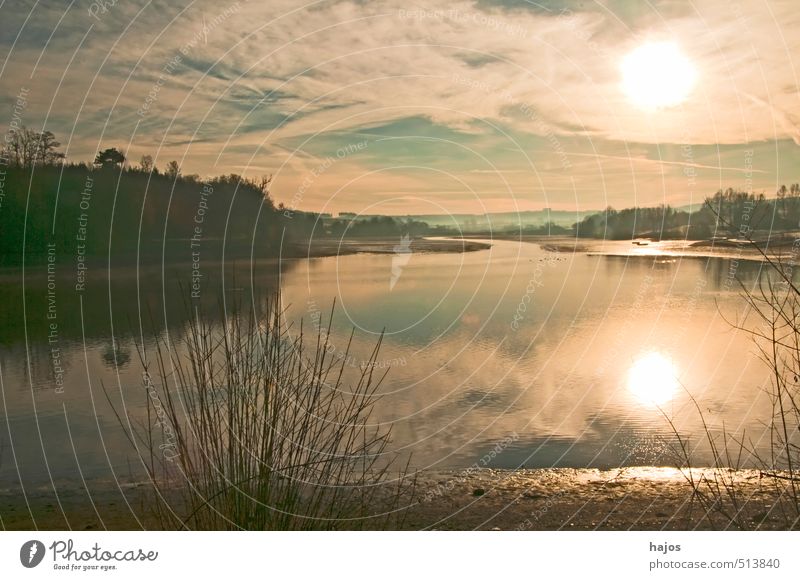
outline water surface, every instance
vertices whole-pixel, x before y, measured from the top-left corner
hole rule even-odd
[[[695,461],[708,464],[698,416],[689,396],[695,397],[713,431],[745,432],[761,450],[768,445],[763,425],[770,413],[768,369],[757,359],[752,339],[729,324],[747,314],[737,279],[752,284],[759,274],[761,263],[730,259],[658,254],[608,256],[546,251],[536,244],[493,240],[491,250],[458,254],[363,254],[289,262],[277,272],[274,264],[259,264],[254,275],[231,272],[230,265],[206,265],[201,299],[191,300],[190,265],[140,270],[128,265],[97,272],[83,292],[75,292],[72,271],[61,271],[55,283],[57,333],[53,341],[45,267],[27,269],[23,291],[19,271],[5,272],[0,280],[2,411],[0,484],[7,486],[99,478],[134,479],[141,475],[136,455],[122,433],[108,401],[136,415],[145,399],[136,344],[152,345],[155,336],[181,339],[187,314],[197,307],[221,320],[220,309],[242,299],[261,311],[279,284],[288,318],[310,329],[325,327],[335,298],[331,351],[353,370],[364,366],[378,337],[384,336],[374,371],[387,371],[373,418],[375,424],[393,428],[391,452],[409,456],[417,468],[606,467],[671,464],[673,434],[665,415],[674,420],[678,430],[699,445]],[[356,328],[350,353],[343,355],[352,329]]]

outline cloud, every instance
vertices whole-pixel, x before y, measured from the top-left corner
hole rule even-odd
[[[375,148],[342,164],[324,180],[325,184],[380,167],[415,164],[452,172],[465,180],[490,177],[495,168],[483,165],[482,156],[501,169],[510,187],[522,190],[585,191],[598,179],[597,166],[578,164],[578,156],[597,154],[613,174],[596,199],[631,195],[634,186],[621,176],[627,171],[657,187],[668,166],[735,174],[737,165],[724,164],[719,157],[731,147],[751,147],[753,143],[775,141],[791,157],[790,144],[800,144],[797,113],[798,87],[794,58],[800,54],[800,15],[791,2],[742,1],[733,6],[716,0],[699,4],[603,2],[452,2],[443,10],[394,1],[324,1],[302,6],[290,0],[198,2],[119,2],[95,19],[88,14],[89,2],[77,2],[71,7],[10,1],[1,7],[2,48],[8,55],[0,75],[5,103],[23,86],[32,89],[26,123],[69,136],[70,157],[87,157],[107,142],[131,143],[135,153],[154,152],[163,163],[176,156],[189,171],[203,172],[274,166],[288,190],[296,190],[311,160],[366,133],[400,134],[420,139]],[[695,92],[679,107],[651,114],[634,109],[619,89],[619,62],[628,51],[650,38],[676,41],[701,74]],[[650,149],[665,144],[717,145],[719,149],[705,160],[660,159]],[[469,146],[471,153],[434,147],[424,136]],[[451,177],[430,177],[432,191],[452,191]],[[307,200],[309,209],[325,201],[322,193]],[[756,161],[758,171],[767,171],[767,153]],[[394,175],[390,190],[410,180]],[[646,158],[629,153],[636,149],[649,151]]]

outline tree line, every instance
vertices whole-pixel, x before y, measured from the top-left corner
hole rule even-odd
[[[203,260],[218,257],[224,239],[230,250],[255,248],[256,255],[275,256],[279,250],[283,221],[269,194],[270,177],[252,179],[233,174],[204,179],[197,175],[182,175],[177,162],[171,161],[162,172],[157,169],[149,155],[143,156],[138,167],[128,166],[123,152],[114,147],[100,150],[91,163],[69,163],[58,149],[61,145],[50,132],[35,132],[23,127],[10,133],[0,151],[0,184],[2,188],[0,220],[0,266],[42,261],[50,244],[56,249],[60,263],[68,263],[78,252],[87,257],[112,255],[116,258],[185,258],[189,251],[202,252]]]
[[[9,131],[4,144],[0,149],[0,158],[5,166],[9,166],[17,168],[30,168],[35,166],[52,165],[58,164],[64,161],[66,156],[63,152],[57,151],[61,144],[50,131],[35,131],[24,126]],[[125,154],[115,147],[111,147],[98,152],[93,162],[95,168],[123,167],[127,160]],[[150,155],[143,155],[140,160],[138,168],[130,168],[158,175],[159,171]],[[179,177],[180,169],[178,162],[173,160],[168,162],[164,175],[174,178]]]
[[[49,131],[36,132],[23,127],[9,133],[0,152],[0,265],[16,265],[44,259],[47,244],[54,244],[62,255],[83,251],[86,256],[134,256],[140,259],[167,258],[185,259],[188,251],[202,251],[205,260],[217,257],[224,243],[228,251],[257,256],[291,255],[291,247],[306,244],[314,237],[396,237],[404,235],[459,235],[459,230],[440,226],[432,227],[422,221],[384,216],[359,217],[348,214],[338,218],[310,212],[289,211],[282,205],[275,205],[270,193],[271,177],[249,178],[232,174],[203,179],[197,174],[184,175],[177,161],[170,161],[163,170],[157,168],[151,155],[143,155],[136,166],[129,165],[123,151],[114,147],[99,150],[91,163],[68,163],[56,137]],[[772,200],[763,195],[731,189],[716,191],[698,211],[688,212],[665,206],[616,210],[610,207],[567,227],[552,224],[523,228],[522,233],[618,239],[649,237],[657,239],[707,239],[714,236],[731,237],[762,231],[776,232],[800,230],[800,185],[781,186]],[[77,222],[85,222],[86,240],[78,239]]]
[[[581,237],[615,239],[628,239],[638,237],[649,237],[659,239],[707,239],[713,237],[742,238],[762,232],[786,232],[800,230],[800,185],[794,183],[789,187],[781,186],[774,199],[767,199],[764,195],[730,188],[718,191],[706,199],[703,205],[695,212],[677,210],[667,205],[648,208],[629,208],[618,211],[611,207],[585,218],[573,225],[573,233]]]
[[[364,220],[332,218],[311,212],[289,211],[281,204],[275,205],[270,192],[271,176],[252,178],[231,174],[204,179],[195,174],[184,174],[177,161],[170,161],[162,171],[156,166],[151,155],[143,155],[137,165],[131,165],[122,149],[112,147],[99,150],[92,162],[71,163],[59,149],[60,144],[50,131],[38,132],[23,127],[9,133],[0,152],[0,175],[2,190],[0,220],[0,267],[44,261],[48,244],[54,244],[61,256],[73,256],[79,251],[87,257],[113,256],[117,259],[162,260],[193,260],[192,252],[199,252],[203,260],[221,257],[223,243],[228,253],[256,257],[291,256],[294,249],[302,248],[314,237],[346,237],[422,235],[436,231],[423,222],[381,216]]]

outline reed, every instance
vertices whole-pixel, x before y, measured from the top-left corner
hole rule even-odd
[[[226,312],[223,324],[210,324],[196,311],[188,320],[184,338],[159,337],[149,349],[142,347],[139,353],[147,395],[146,415],[137,422],[117,412],[146,469],[153,489],[151,506],[156,523],[164,529],[255,530],[353,529],[398,527],[404,501],[413,502],[414,479],[408,476],[408,465],[397,467],[388,450],[390,429],[369,426],[384,375],[374,373],[381,340],[377,341],[368,360],[357,369],[345,364],[354,338],[352,332],[344,355],[331,355],[332,308],[327,330],[319,327],[308,345],[302,323],[296,331],[284,319],[279,296],[273,298],[262,316],[240,309]]]
[[[748,315],[741,320],[728,320],[732,326],[751,335],[760,357],[769,370],[771,378],[767,393],[772,404],[770,415],[763,418],[769,440],[768,452],[745,434],[733,435],[723,428],[721,434],[711,431],[699,403],[690,396],[695,411],[701,419],[705,439],[712,453],[712,466],[707,469],[695,469],[692,464],[692,452],[689,438],[681,435],[671,419],[667,418],[677,442],[674,447],[684,474],[692,489],[692,500],[700,506],[704,519],[715,528],[758,529],[767,519],[778,520],[784,529],[800,529],[800,292],[793,270],[796,266],[797,257],[794,253],[791,258],[769,255],[753,242],[764,260],[765,270],[752,288],[741,283],[742,295],[748,306]],[[751,498],[744,490],[744,465],[755,468],[763,490],[776,499],[767,511],[753,512],[749,504]]]

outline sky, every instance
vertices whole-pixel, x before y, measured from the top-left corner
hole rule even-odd
[[[174,158],[186,174],[273,175],[272,196],[294,210],[396,214],[437,214],[552,209],[582,211],[601,208],[699,203],[718,189],[732,187],[772,195],[779,185],[800,182],[800,14],[795,1],[732,0],[678,1],[477,0],[456,2],[227,0],[165,1],[122,0],[0,1],[0,130],[6,133],[16,115],[28,127],[53,131],[70,161],[90,161],[99,149],[116,145],[134,166],[147,153],[161,169]],[[625,87],[626,59],[642,47],[657,45],[677,49],[693,76],[691,87],[678,103],[655,107],[642,106]],[[660,61],[646,61],[633,72],[633,82],[645,88],[688,84],[687,75]]]

